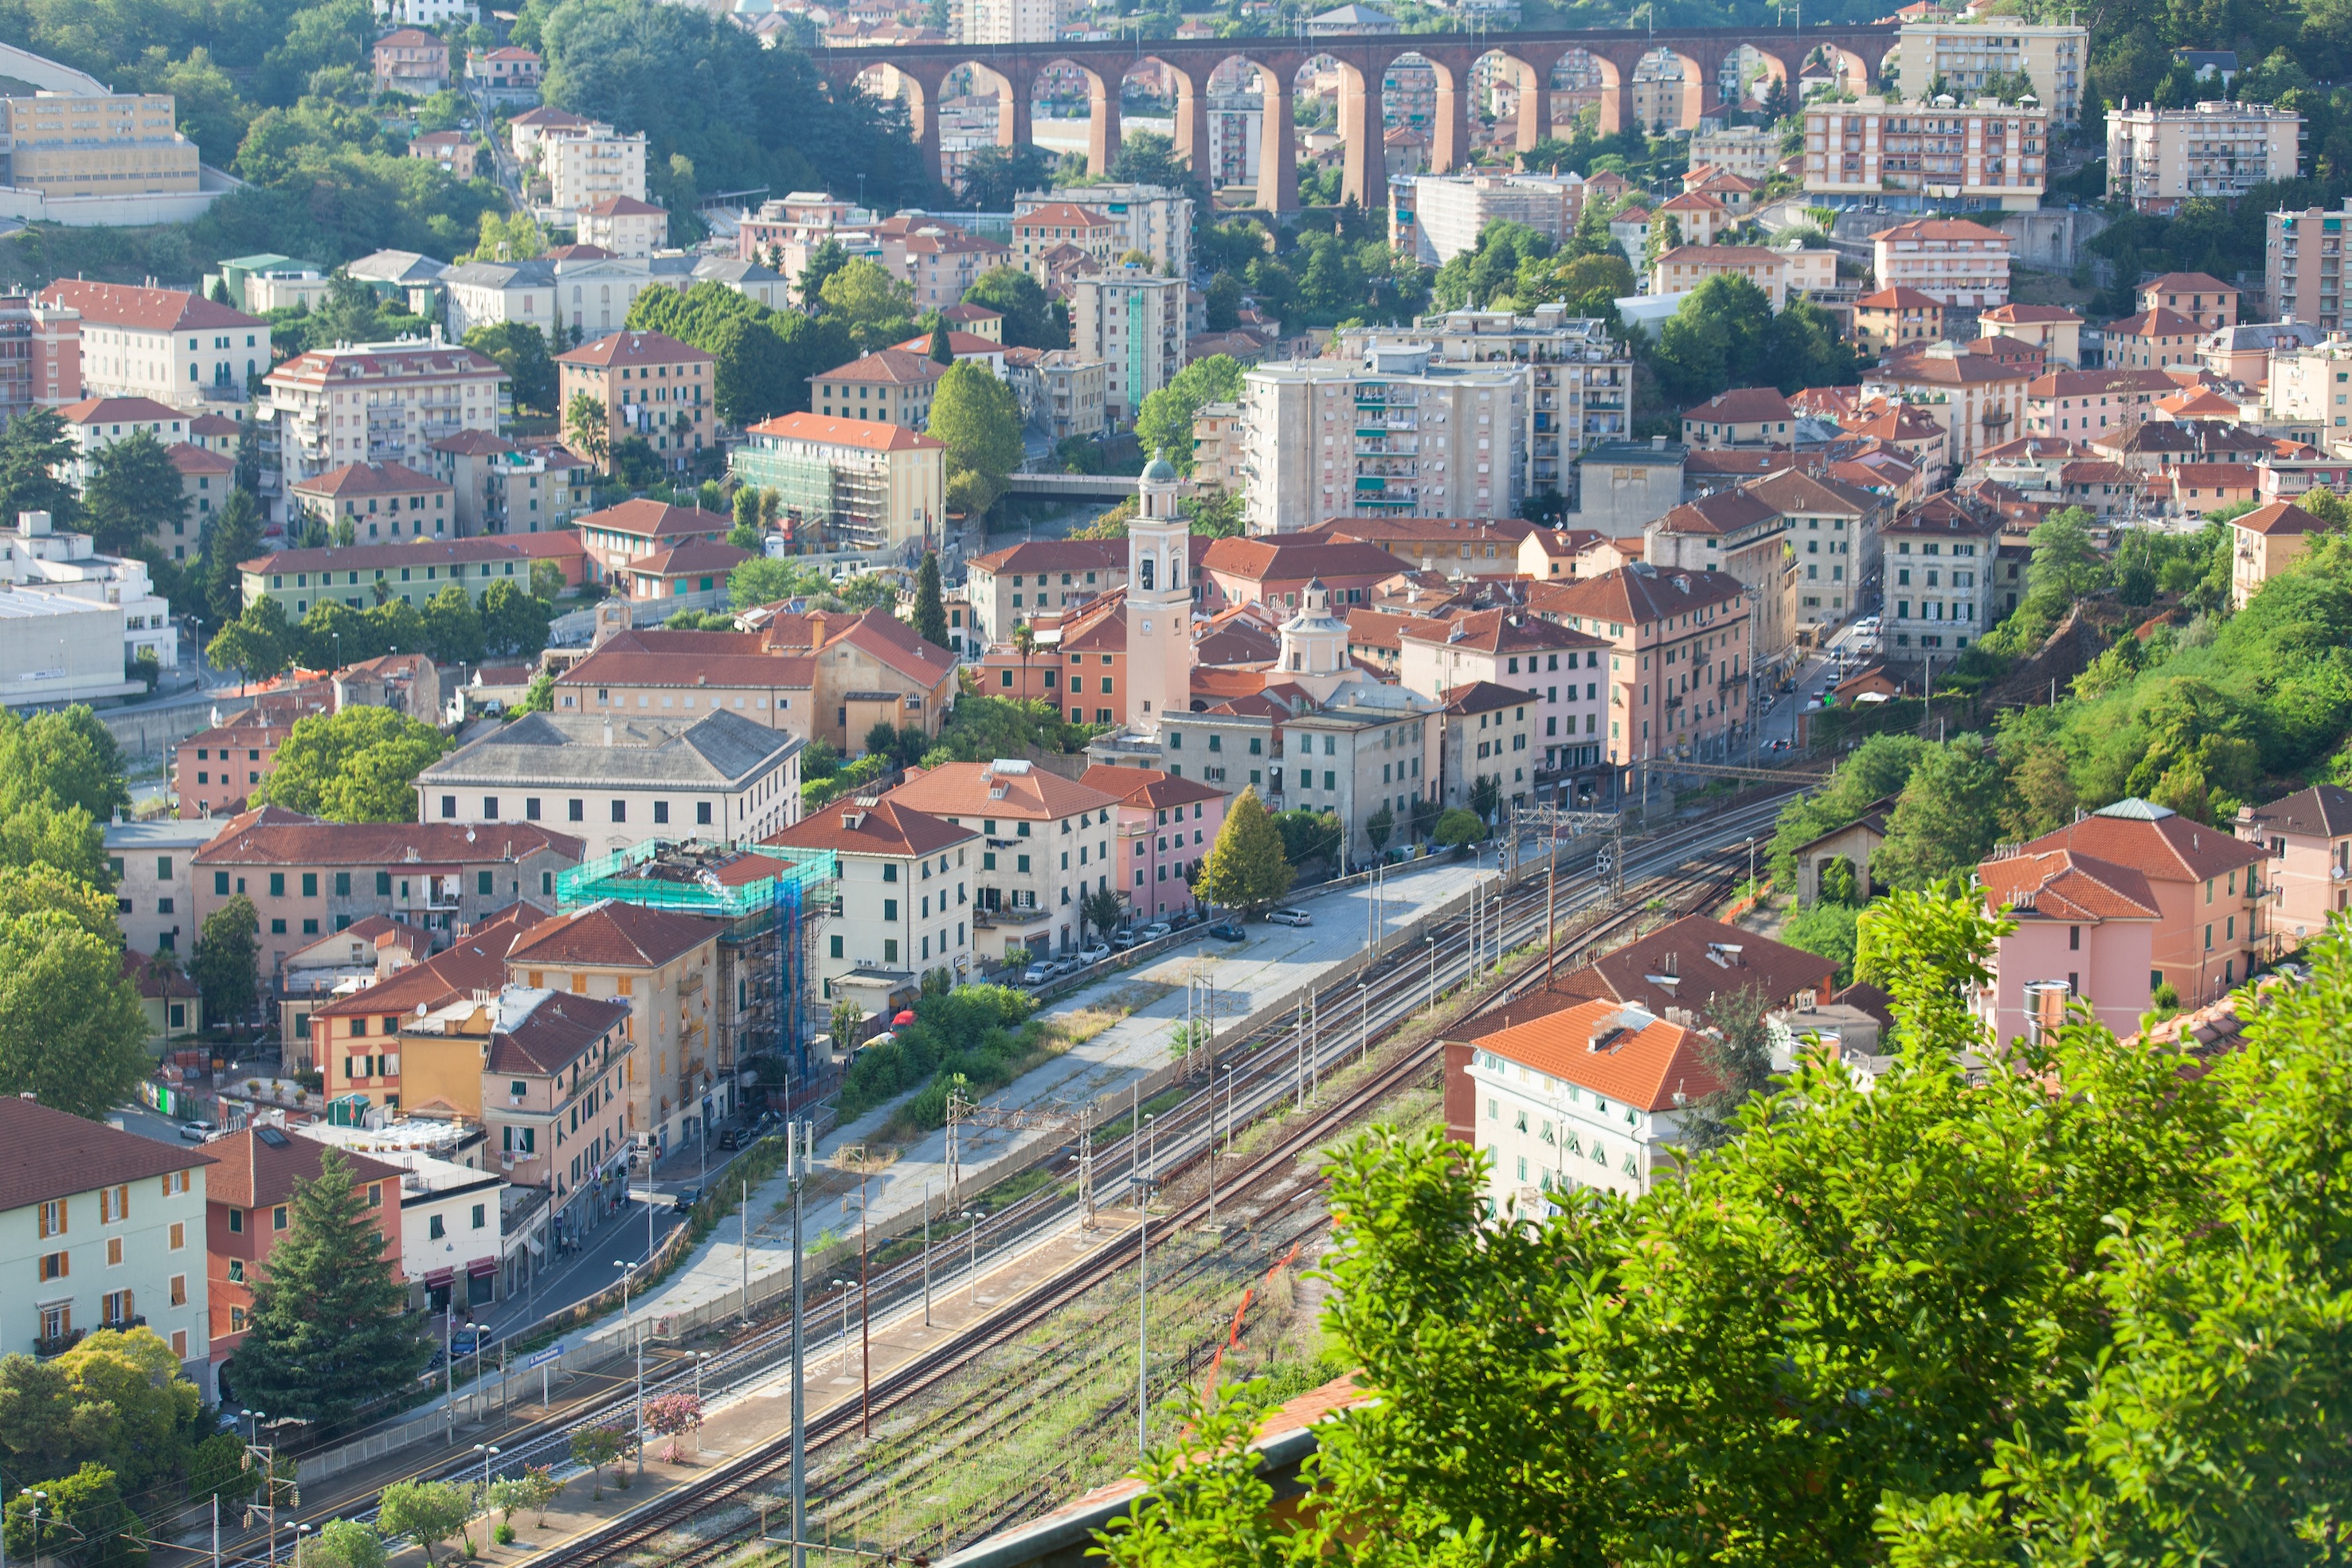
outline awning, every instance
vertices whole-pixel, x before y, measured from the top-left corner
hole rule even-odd
[[[485,1257],[469,1260],[467,1266],[467,1271],[469,1276],[479,1278],[495,1274],[499,1266],[498,1259]]]
[[[446,1285],[452,1281],[455,1272],[454,1268],[443,1268],[428,1271],[423,1276],[422,1283],[428,1290]]]

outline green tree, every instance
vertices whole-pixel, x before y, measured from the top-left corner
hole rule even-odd
[[[545,414],[554,413],[560,380],[544,331],[528,322],[510,321],[474,328],[464,336],[464,344],[493,360],[506,371],[517,407]]]
[[[0,1093],[35,1093],[46,1105],[97,1120],[131,1096],[151,1065],[145,1049],[146,1025],[136,991],[121,973],[120,938],[94,936],[65,910],[44,910],[0,922]]]
[[[483,655],[535,659],[546,645],[554,608],[548,601],[518,590],[512,582],[503,580],[494,581],[483,595],[478,619]]]
[[[57,476],[78,457],[78,448],[56,409],[36,405],[10,421],[5,431],[0,431],[0,520],[13,528],[18,516],[26,511],[47,510],[59,528],[74,527],[80,518],[80,502],[71,486]]]
[[[1482,841],[1486,832],[1486,825],[1475,812],[1462,808],[1449,808],[1436,819],[1433,833],[1433,841],[1441,848],[1457,849]]]
[[[2029,538],[2032,552],[2029,567],[2029,594],[2053,607],[2054,620],[2068,606],[2098,591],[2105,583],[2105,563],[2089,531],[2098,519],[2082,507],[2067,507],[2047,516],[2034,528]]]
[[[829,1035],[836,1051],[845,1055],[857,1045],[865,1014],[856,1003],[845,999],[836,1001],[829,1019]],[[590,1461],[576,1452],[573,1456],[576,1462],[592,1465],[606,1461]]]
[[[299,650],[296,631],[289,624],[282,601],[265,595],[246,607],[240,615],[223,625],[205,647],[205,655],[217,667],[236,669],[245,681],[268,680],[290,668]]]
[[[1253,787],[1245,787],[1227,810],[1225,821],[1194,884],[1196,894],[1205,901],[1255,914],[1285,896],[1297,874],[1285,853],[1282,837]]]
[[[440,664],[476,664],[481,659],[484,638],[483,618],[469,592],[462,584],[452,582],[436,591],[423,610],[425,638],[424,650]]]
[[[988,146],[976,149],[966,161],[961,175],[961,193],[964,200],[983,213],[1011,211],[1020,192],[1047,188],[1051,175],[1051,161],[1045,152],[1032,145],[1012,148]]]
[[[795,290],[798,302],[805,308],[814,311],[822,304],[824,286],[850,259],[847,250],[837,240],[827,237],[810,252]]]
[[[1192,469],[1194,421],[1201,408],[1208,403],[1236,401],[1242,392],[1243,367],[1229,356],[1219,354],[1187,364],[1167,385],[1147,395],[1138,414],[1136,431],[1138,441],[1146,452],[1161,451],[1181,472],[1189,475]]]
[[[1282,841],[1284,855],[1293,867],[1302,867],[1314,861],[1336,862],[1340,852],[1344,831],[1337,812],[1294,809],[1274,814],[1273,821]]]
[[[524,695],[509,712],[515,716],[537,712],[551,712],[553,708],[553,675],[542,670],[531,679]]]
[[[1886,840],[1871,857],[1873,880],[1897,888],[1922,889],[1947,877],[1965,877],[1991,849],[1997,838],[2006,791],[2000,770],[1979,737],[1966,736],[1924,751],[1888,818]]]
[[[258,917],[250,897],[239,893],[217,908],[205,919],[191,962],[191,977],[198,987],[209,1018],[234,1026],[249,1017],[258,994]]]
[[[1231,330],[1238,325],[1240,310],[1244,302],[1244,293],[1241,283],[1230,272],[1219,271],[1210,281],[1204,292],[1205,326],[1212,332]]]
[[[418,774],[447,750],[451,742],[433,727],[386,708],[358,706],[298,719],[278,750],[277,768],[257,789],[254,799],[337,821],[403,822],[417,820],[414,784]]]
[[[0,865],[0,922],[50,913],[60,914],[93,936],[113,943],[121,935],[115,899],[96,886],[50,864],[37,863],[26,866]]]
[[[583,390],[573,393],[564,408],[564,429],[569,443],[584,457],[601,466],[606,464],[611,455],[608,413],[604,402],[586,391]]]
[[[705,346],[714,354],[713,401],[719,417],[740,428],[795,409],[795,396],[802,406],[806,403],[805,371],[798,368],[791,344],[767,321],[739,316],[723,320],[713,329]]]
[[[530,596],[551,607],[565,595],[569,586],[559,565],[551,560],[541,559],[533,561],[530,573]]]
[[[871,350],[902,340],[908,335],[913,306],[912,289],[873,260],[860,256],[845,261],[824,282],[819,294],[825,312],[842,319],[860,350]]]
[[[1824,898],[1812,905],[1794,912],[1781,928],[1780,938],[1790,946],[1833,961],[1837,966],[1840,983],[1852,980],[1858,943],[1860,911],[1848,903]]]
[[[182,478],[161,441],[143,430],[100,448],[91,464],[91,476],[84,495],[84,504],[96,549],[116,554],[142,553],[168,524],[184,521],[187,506]]]
[[[115,1473],[95,1463],[86,1463],[74,1472],[46,1483],[39,1500],[23,1490],[7,1501],[2,1531],[6,1545],[30,1561],[39,1552],[68,1553],[84,1568],[140,1568],[149,1560],[144,1529],[138,1516],[124,1503]],[[34,1508],[39,1508],[37,1542]]]
[[[205,543],[205,596],[209,618],[215,625],[224,626],[239,616],[244,609],[244,589],[240,563],[260,555],[261,520],[257,502],[251,492],[240,486],[232,490],[220,511],[215,514]]]
[[[948,619],[943,601],[938,554],[931,550],[926,553],[919,571],[914,607],[913,624],[919,635],[934,646],[944,650],[950,648]]]
[[[1108,936],[1118,925],[1125,906],[1117,889],[1102,887],[1083,894],[1078,904],[1082,923],[1081,938],[1088,927],[1099,936]]]
[[[604,1467],[614,1465],[629,1448],[627,1434],[609,1427],[599,1426],[576,1429],[570,1437],[568,1451],[572,1461],[588,1469],[597,1480],[597,1494],[601,1497],[602,1471]],[[841,1011],[837,1007],[835,1015],[837,1023]]]
[[[1055,319],[1050,299],[1038,281],[1018,267],[1003,266],[982,274],[965,292],[963,301],[995,310],[1003,315],[1003,340],[1008,347],[1025,347],[1050,350],[1068,347],[1067,332]]]
[[[403,1386],[424,1367],[431,1353],[405,1315],[406,1289],[383,1254],[385,1244],[345,1155],[332,1145],[322,1150],[318,1178],[295,1180],[289,1229],[278,1235],[254,1292],[247,1336],[232,1356],[234,1385],[247,1402],[285,1416],[325,1422],[341,1420],[382,1391]],[[379,1526],[390,1533],[404,1533],[426,1521],[394,1522],[392,1489],[387,1489]],[[427,1548],[446,1532],[424,1538]]]
[[[1717,1087],[1696,1101],[1683,1125],[1684,1146],[1695,1154],[1719,1147],[1737,1134],[1742,1110],[1751,1100],[1767,1094],[1773,1076],[1767,1019],[1774,1001],[1759,988],[1752,986],[1713,995],[1706,1002],[1706,1027],[1699,1038],[1699,1054]]]
[[[373,1526],[358,1520],[341,1519],[327,1521],[301,1547],[295,1568],[385,1568],[387,1557],[383,1539]]]
[[[380,1501],[376,1528],[386,1537],[415,1539],[425,1552],[428,1564],[435,1563],[434,1549],[438,1543],[464,1532],[477,1511],[476,1499],[470,1488],[446,1481],[402,1481],[384,1488]],[[467,1555],[472,1556],[469,1541]]]
[[[89,706],[77,704],[64,709],[20,717],[13,713],[0,713],[0,811],[11,811],[25,804],[39,802],[59,810],[79,810],[103,822],[128,810],[130,803],[121,753],[111,734]]]
[[[1002,492],[1006,477],[1020,465],[1024,454],[1018,402],[1013,391],[981,361],[970,359],[950,367],[936,385],[929,413],[929,433],[945,444],[948,504],[974,518],[987,513]]]
[[[1376,855],[1384,851],[1395,830],[1395,815],[1391,807],[1385,802],[1368,819],[1365,825],[1367,837]]]
[[[952,364],[955,360],[948,327],[943,318],[936,319],[931,331],[928,350],[929,358],[934,362],[943,366]]]

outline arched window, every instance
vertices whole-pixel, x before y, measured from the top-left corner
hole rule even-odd
[[[1149,555],[1142,556],[1139,562],[1141,577],[1140,588],[1146,591],[1151,591],[1154,588],[1154,558]]]

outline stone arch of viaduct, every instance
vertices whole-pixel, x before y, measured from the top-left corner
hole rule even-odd
[[[941,171],[938,107],[945,78],[967,65],[999,89],[999,144],[1014,147],[1031,141],[1030,85],[1049,65],[1070,64],[1089,82],[1089,165],[1106,172],[1119,149],[1119,83],[1129,68],[1150,59],[1165,64],[1178,84],[1174,151],[1201,168],[1209,157],[1207,82],[1226,60],[1246,60],[1285,89],[1265,95],[1261,164],[1274,170],[1274,198],[1259,202],[1277,212],[1297,209],[1297,137],[1288,89],[1307,60],[1328,57],[1342,68],[1339,129],[1347,149],[1342,192],[1366,206],[1384,202],[1382,80],[1391,66],[1409,56],[1428,63],[1437,80],[1437,99],[1429,168],[1444,173],[1469,162],[1473,67],[1486,55],[1499,56],[1518,84],[1517,145],[1529,149],[1550,130],[1549,94],[1554,67],[1571,51],[1590,55],[1603,78],[1600,129],[1612,133],[1623,128],[1626,96],[1636,65],[1654,49],[1673,50],[1696,91],[1684,94],[1688,112],[1712,101],[1726,60],[1743,45],[1757,51],[1778,74],[1793,82],[1814,50],[1827,49],[1860,68],[1864,82],[1875,82],[1900,30],[1891,24],[1798,30],[1765,28],[1634,29],[1291,38],[1068,42],[982,46],[945,44],[825,51],[819,60],[835,90],[847,90],[863,72],[886,66],[898,74],[928,168]]]

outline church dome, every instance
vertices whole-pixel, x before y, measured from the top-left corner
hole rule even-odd
[[[1156,449],[1153,457],[1140,475],[1141,482],[1154,484],[1177,484],[1181,476],[1165,457],[1164,449]]]

